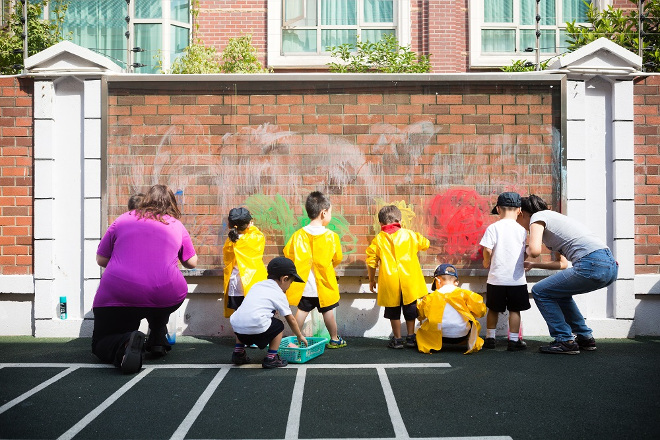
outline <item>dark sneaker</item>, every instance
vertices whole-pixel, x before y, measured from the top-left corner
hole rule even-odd
[[[546,346],[542,346],[538,349],[541,353],[552,354],[570,354],[572,355],[579,354],[580,348],[576,342],[571,340],[567,341],[558,341],[554,340],[550,345]]]
[[[120,368],[124,374],[133,374],[138,372],[142,365],[142,360],[144,351],[145,337],[144,333],[137,331],[131,333],[129,340],[126,345],[124,354],[121,361]]]
[[[597,349],[595,340],[593,337],[589,338],[583,338],[577,337],[576,341],[578,345],[580,350],[593,351]]]
[[[527,344],[522,340],[515,341],[509,340],[508,341],[507,351],[519,351],[526,350],[527,346]]]
[[[403,349],[404,347],[404,339],[402,338],[396,338],[392,336],[387,346],[388,348],[399,349]]]
[[[288,361],[284,360],[279,357],[279,354],[276,354],[274,357],[269,359],[267,356],[262,362],[262,367],[268,369],[278,368],[287,366],[288,365]]]
[[[165,356],[167,352],[171,351],[172,347],[168,341],[166,335],[165,327],[162,331],[156,332],[150,329],[150,333],[146,340],[145,347],[145,351],[151,353],[152,357],[160,357]]]
[[[495,338],[486,338],[483,347],[485,349],[495,349],[496,346],[496,342]]]
[[[337,340],[332,340],[332,339],[326,344],[326,348],[334,349],[338,348],[342,348],[347,346],[347,344],[345,340],[339,336]]]
[[[251,361],[244,349],[242,352],[233,352],[232,355],[231,360],[234,365],[241,365],[249,363]]]
[[[410,335],[407,335],[406,338],[405,343],[405,347],[410,348],[416,348],[417,345],[416,340],[416,335],[414,334]]]

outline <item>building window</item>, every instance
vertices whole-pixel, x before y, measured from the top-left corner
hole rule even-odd
[[[159,73],[154,56],[160,52],[164,68],[168,68],[175,59],[183,53],[183,49],[189,45],[191,25],[190,14],[190,0],[132,0],[128,3],[124,0],[91,1],[87,0],[70,0],[64,22],[64,33],[70,33],[72,42],[106,56],[125,69],[129,55],[133,58],[131,63],[145,64],[132,70],[137,73]],[[128,54],[129,48],[139,47],[145,51]],[[132,18],[127,22],[124,18],[128,16]],[[124,34],[129,31],[129,38]]]
[[[327,48],[347,43],[355,44],[358,38],[362,41],[378,41],[386,34],[394,34],[401,45],[410,45],[410,2],[406,0],[268,0],[268,66],[273,67],[323,67],[332,61]]]
[[[533,62],[536,54],[528,48],[536,50],[536,0],[470,0],[469,8],[470,20],[470,67],[499,67],[511,64],[513,60],[525,59]],[[541,0],[539,4],[540,27],[539,50],[542,60],[567,52],[566,33],[566,22],[574,21],[588,26],[586,19],[587,6],[584,0]]]

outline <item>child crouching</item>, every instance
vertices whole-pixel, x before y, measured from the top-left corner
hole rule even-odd
[[[458,287],[458,275],[455,267],[450,264],[442,264],[435,270],[432,288],[433,292],[421,299],[418,303],[418,312],[421,325],[417,332],[417,346],[419,351],[425,353],[441,350],[443,343],[456,344],[467,344],[466,354],[478,351],[482,348],[484,341],[479,335],[480,325],[476,318],[483,317],[487,311],[481,295]]]

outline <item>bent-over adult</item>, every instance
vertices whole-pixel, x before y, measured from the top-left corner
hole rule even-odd
[[[535,284],[532,288],[533,297],[539,310],[547,323],[550,335],[554,340],[550,345],[540,347],[541,353],[578,354],[581,350],[596,350],[596,342],[573,298],[573,295],[590,292],[610,285],[617,279],[618,265],[607,245],[585,226],[572,218],[548,209],[547,204],[537,195],[522,198],[521,214],[518,218],[518,222],[529,231],[529,243],[526,249],[527,256],[534,258],[540,256],[543,244],[553,253],[554,261],[545,263],[529,261],[525,261],[525,269],[535,268],[561,270]],[[572,262],[572,267],[568,268],[568,261]]]
[[[105,268],[93,303],[94,323],[92,342],[92,352],[104,362],[112,363],[126,373],[134,373],[140,370],[145,349],[155,355],[163,355],[172,348],[166,339],[168,316],[180,307],[187,294],[187,284],[178,266],[179,261],[185,268],[194,268],[197,263],[197,257],[190,237],[184,225],[179,221],[180,214],[173,191],[163,185],[153,185],[135,210],[124,213],[113,222],[104,235],[98,247],[96,258],[99,265]],[[148,320],[150,335],[145,344],[145,334],[137,330],[142,319]]]

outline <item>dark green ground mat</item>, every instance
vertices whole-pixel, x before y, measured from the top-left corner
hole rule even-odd
[[[410,438],[509,436],[515,439],[656,439],[660,430],[660,338],[640,338],[633,340],[598,340],[598,350],[573,356],[540,354],[537,349],[549,339],[529,339],[527,352],[506,352],[506,341],[498,341],[498,348],[464,356],[462,347],[449,347],[429,356],[410,349],[388,350],[384,339],[348,338],[349,347],[330,351],[308,362],[277,370],[260,369],[265,350],[247,350],[255,366],[229,369],[233,338],[207,338],[179,337],[171,353],[161,359],[146,359],[141,375],[125,375],[101,363],[90,353],[90,339],[0,338],[0,439],[47,439],[69,434],[75,439],[168,439],[183,426],[186,439],[236,439],[299,438],[401,438],[401,427]],[[300,413],[291,425],[290,410],[297,405]]]

